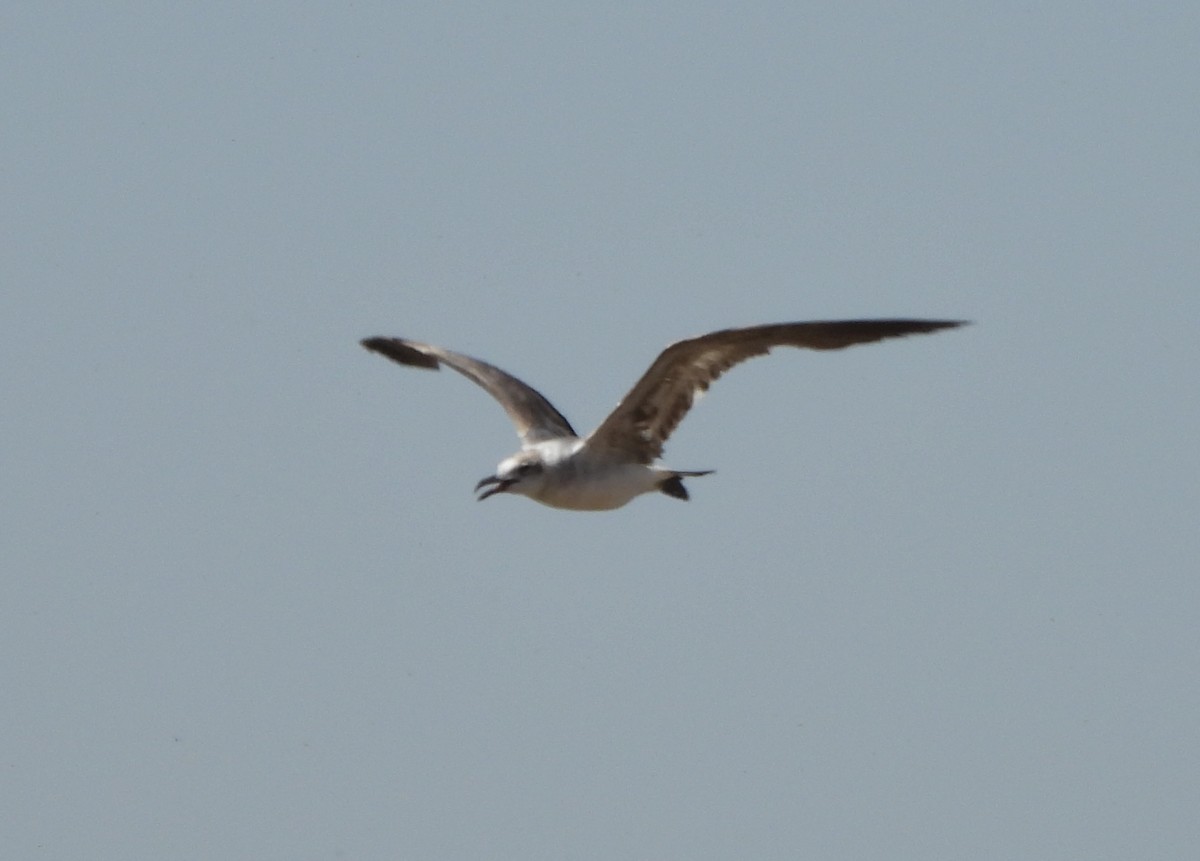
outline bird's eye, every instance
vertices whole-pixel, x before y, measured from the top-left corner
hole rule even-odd
[[[537,464],[530,462],[526,462],[519,466],[516,471],[518,475],[524,476],[535,472]]]

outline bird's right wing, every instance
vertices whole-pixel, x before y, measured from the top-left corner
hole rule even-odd
[[[852,345],[917,333],[927,333],[963,325],[960,321],[899,319],[882,319],[785,323],[723,330],[674,343],[664,350],[615,409],[587,439],[588,448],[614,451],[648,464],[662,455],[664,443],[689,411],[696,396],[731,367],[753,357],[766,354],[774,347],[787,346],[820,350],[840,349]]]
[[[523,445],[528,446],[548,439],[577,436],[567,419],[541,394],[520,380],[483,361],[427,344],[398,338],[373,337],[362,340],[362,346],[403,365],[436,370],[444,364],[466,377],[487,391],[503,407],[515,426]]]

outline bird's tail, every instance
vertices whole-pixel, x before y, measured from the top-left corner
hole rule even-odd
[[[668,496],[687,501],[689,497],[688,490],[683,486],[682,477],[698,477],[712,474],[714,470],[705,470],[703,471],[671,471],[659,485],[659,490]]]

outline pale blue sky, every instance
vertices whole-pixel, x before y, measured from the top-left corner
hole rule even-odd
[[[22,4],[5,12],[0,63],[6,118],[0,137],[3,573],[0,601],[0,855],[13,858],[168,859],[442,858],[1187,859],[1200,841],[1200,453],[1200,289],[1200,10],[1192,4],[611,4],[588,11],[557,3]],[[501,410],[458,376],[401,370],[356,346],[368,334],[412,336],[483,357],[529,379],[583,431],[595,425],[666,342],[726,325],[849,316],[966,317],[970,329],[825,355],[782,351],[723,378],[670,442],[668,463],[718,473],[692,482],[690,504],[653,495],[607,515],[559,512],[513,497],[476,504],[470,487],[517,445]]]

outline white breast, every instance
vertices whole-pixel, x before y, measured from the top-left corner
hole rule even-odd
[[[623,506],[636,496],[657,489],[661,477],[651,468],[640,464],[626,463],[610,464],[563,464],[545,484],[536,498],[541,503],[555,507],[576,510],[610,510]]]

